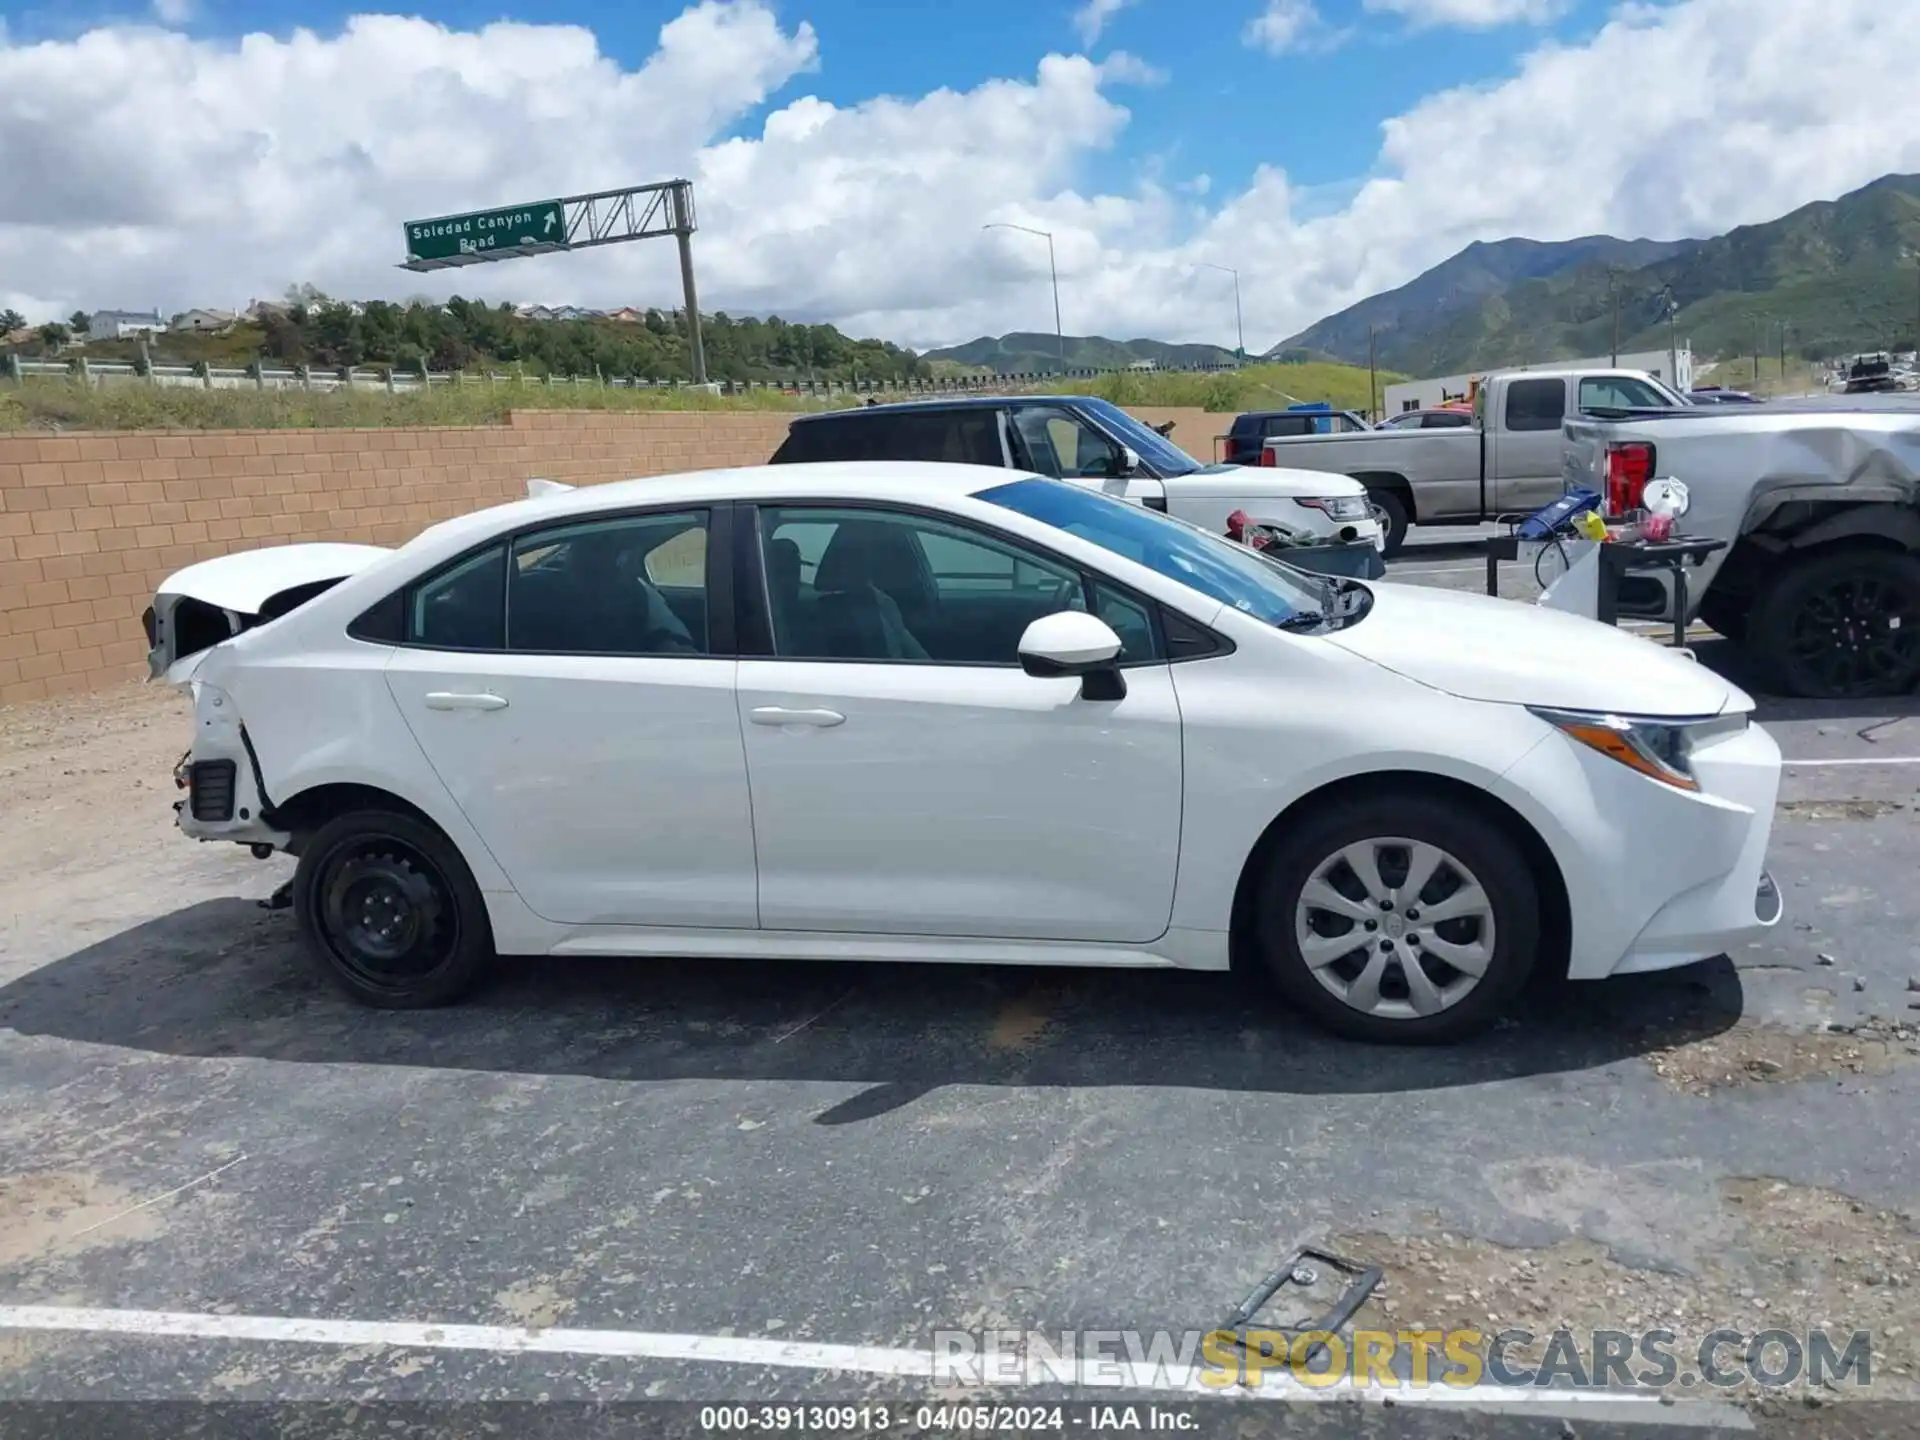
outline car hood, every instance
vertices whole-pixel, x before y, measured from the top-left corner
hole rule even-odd
[[[1187,497],[1224,499],[1364,496],[1365,485],[1347,476],[1301,468],[1223,465],[1193,472],[1168,481]]]
[[[1750,697],[1718,675],[1668,648],[1592,620],[1526,604],[1444,589],[1382,583],[1369,586],[1375,600],[1363,619],[1325,637],[1328,642],[1427,686],[1469,699],[1654,717],[1700,716],[1751,708]]]

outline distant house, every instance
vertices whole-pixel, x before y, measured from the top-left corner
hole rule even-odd
[[[605,313],[605,318],[615,322],[631,324],[644,324],[646,319],[646,312],[632,307],[623,307]]]
[[[167,329],[166,324],[158,312],[129,312],[105,310],[91,314],[86,332],[89,338],[97,340],[114,340],[143,335],[152,335]]]
[[[287,306],[279,302],[256,300],[251,302],[242,313],[243,318],[256,323],[263,321],[268,315],[283,315],[287,313]]]
[[[174,316],[168,327],[170,331],[208,333],[227,329],[235,323],[235,317],[228,311],[195,308]]]
[[[541,305],[520,306],[516,311],[519,318],[534,321],[546,321],[555,318],[553,310],[549,307]]]
[[[1153,371],[1157,369],[1156,362],[1150,359],[1140,359],[1132,362],[1126,367],[1130,371]]]

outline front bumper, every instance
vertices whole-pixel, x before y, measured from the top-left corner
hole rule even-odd
[[[1783,910],[1779,889],[1767,873],[1766,860],[1780,778],[1780,752],[1774,739],[1758,724],[1696,752],[1693,762],[1701,792],[1684,792],[1651,780],[1562,736],[1549,737],[1506,776],[1546,803],[1566,833],[1553,845],[1567,889],[1571,922],[1569,977],[1587,979],[1668,969],[1739,950],[1778,924]]]

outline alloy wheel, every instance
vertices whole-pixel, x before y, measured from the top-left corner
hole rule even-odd
[[[1819,679],[1823,693],[1836,697],[1883,695],[1909,689],[1920,672],[1920,592],[1896,579],[1874,575],[1842,576],[1808,595],[1791,621],[1787,647],[1792,663]]]
[[[1381,837],[1349,843],[1313,868],[1295,906],[1295,938],[1302,958],[1317,982],[1351,1009],[1382,1019],[1412,1019],[1437,1014],[1457,1004],[1480,983],[1495,955],[1496,929],[1493,901],[1463,862],[1435,844],[1398,837]]]

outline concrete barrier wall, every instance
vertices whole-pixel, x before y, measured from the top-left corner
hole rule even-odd
[[[781,412],[522,412],[504,426],[418,429],[349,429],[0,435],[0,705],[86,690],[144,675],[145,642],[138,620],[159,580],[188,563],[252,546],[320,539],[398,544],[434,521],[524,495],[529,477],[577,484],[764,462],[784,436],[790,417]],[[1175,420],[1174,441],[1204,461],[1228,418],[1197,410],[1141,409],[1151,424]]]

